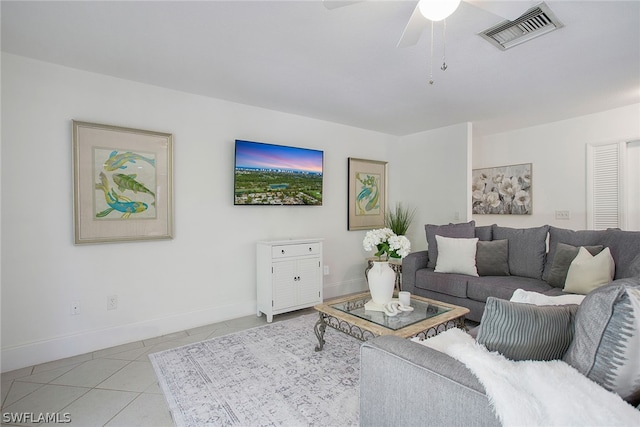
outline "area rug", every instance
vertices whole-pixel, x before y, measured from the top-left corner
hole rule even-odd
[[[324,350],[316,352],[317,339],[313,330],[318,317],[315,313],[302,316],[150,355],[161,388],[166,398],[175,423],[179,426],[340,426],[358,425],[359,419],[359,341],[331,328],[326,329]]]

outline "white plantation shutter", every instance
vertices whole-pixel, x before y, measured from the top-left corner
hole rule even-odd
[[[626,230],[640,231],[640,139],[627,144],[626,151],[627,163],[626,161],[627,173],[625,184],[626,190],[625,196],[626,204],[625,218],[626,220]]]
[[[624,228],[624,188],[625,155],[626,143],[617,143],[602,145],[587,145],[587,225],[589,229],[599,230],[609,228]]]

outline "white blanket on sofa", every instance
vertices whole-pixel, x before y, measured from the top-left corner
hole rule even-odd
[[[414,340],[449,355],[463,363],[479,379],[486,391],[495,413],[504,426],[640,426],[640,412],[620,398],[617,394],[610,392],[593,382],[563,361],[512,361],[495,352],[490,352],[466,333],[458,329],[451,329],[436,336],[423,341]]]

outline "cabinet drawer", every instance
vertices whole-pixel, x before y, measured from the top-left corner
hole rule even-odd
[[[307,244],[279,245],[272,247],[272,258],[282,258],[300,256],[311,255],[315,255],[320,253],[320,243],[309,243]]]

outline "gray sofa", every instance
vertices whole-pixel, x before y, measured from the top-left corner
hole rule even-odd
[[[495,225],[475,227],[475,221],[467,223],[438,226],[434,225],[426,225],[426,233],[429,250],[414,252],[403,259],[402,270],[402,289],[413,294],[469,308],[467,319],[480,323],[487,297],[509,299],[517,288],[553,296],[563,294],[562,285],[549,280],[559,243],[575,247],[584,246],[600,246],[609,248],[615,263],[615,279],[640,276],[640,232],[624,231],[613,229],[599,231],[585,230],[575,231],[546,225],[539,227],[518,229]],[[476,237],[482,242],[508,241],[507,267],[497,275],[482,275],[478,277],[460,274],[434,272],[438,253],[434,235],[440,235],[457,238],[471,238]],[[498,263],[494,260],[489,262]]]
[[[360,426],[441,426],[497,426],[501,424],[481,383],[465,365],[445,354],[415,342],[394,336],[381,336],[365,343],[361,347],[360,410]],[[640,289],[640,277],[615,281],[588,294],[567,324],[572,332],[572,340],[563,356],[563,360],[587,377],[607,390],[618,392],[617,385],[607,380],[614,377],[616,368],[630,363],[632,370],[619,377],[635,383],[635,390],[625,395],[619,393],[627,402],[640,409],[640,368],[635,360],[615,360],[610,351],[611,342],[616,342],[618,349],[633,345],[639,346],[637,329],[634,335],[615,326],[618,321],[628,322],[630,317],[637,318],[640,308],[628,310],[628,301],[633,297],[638,304],[637,294]],[[515,329],[522,330],[522,319],[515,318],[513,322]],[[524,331],[522,335],[526,336],[531,334]],[[532,320],[533,325],[539,320]]]
[[[500,426],[499,422],[492,410],[487,396],[483,387],[478,380],[463,364],[443,353],[411,341],[392,336],[383,336],[362,344],[361,351],[360,407],[360,426],[376,426]]]

